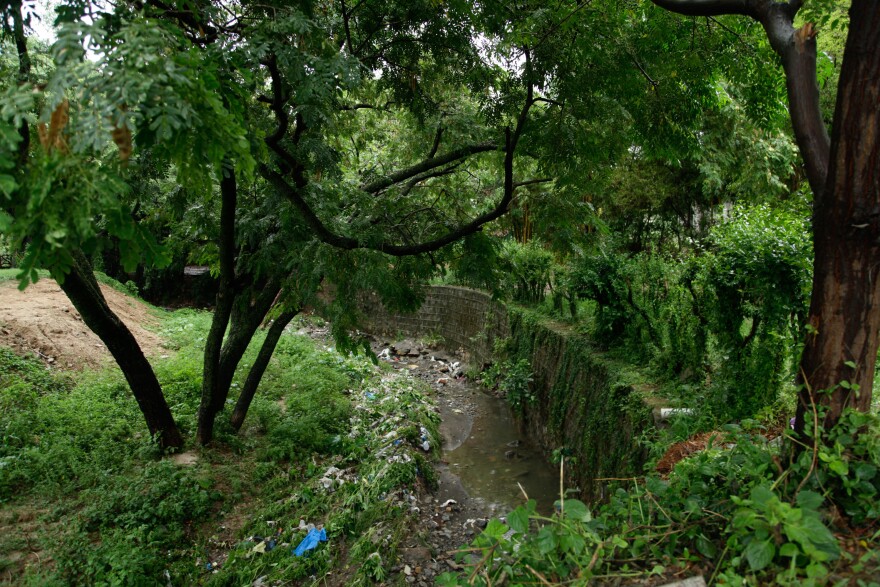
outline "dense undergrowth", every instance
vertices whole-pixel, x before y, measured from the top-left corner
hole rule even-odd
[[[262,577],[266,584],[316,581],[332,570],[343,574],[348,585],[382,579],[395,561],[395,546],[410,524],[411,497],[417,485],[434,483],[429,454],[420,449],[424,436],[436,438],[436,418],[422,389],[409,377],[385,372],[363,358],[343,357],[331,349],[320,348],[306,336],[284,335],[243,430],[237,436],[224,424],[213,447],[193,451],[198,460],[188,467],[160,454],[149,435],[122,376],[114,369],[68,374],[48,370],[40,362],[0,349],[0,524],[11,531],[0,533],[0,583],[31,585],[248,585]],[[153,362],[175,416],[186,433],[192,434],[200,394],[201,352],[211,315],[185,310],[158,314],[168,351]],[[325,529],[327,538],[308,557],[291,554],[312,524]]]
[[[710,585],[879,585],[880,557],[877,496],[880,485],[880,417],[850,411],[834,430],[826,431],[815,428],[801,454],[789,468],[780,466],[787,449],[778,440],[770,441],[762,433],[730,425],[713,438],[708,448],[680,462],[666,479],[655,474],[616,483],[607,502],[590,508],[574,498],[557,502],[557,512],[550,518],[536,514],[533,500],[511,513],[504,521],[495,519],[460,558],[468,565],[467,571],[442,577],[444,585],[554,584],[583,585],[606,581],[613,584],[621,580],[665,582],[676,577],[702,575]]]

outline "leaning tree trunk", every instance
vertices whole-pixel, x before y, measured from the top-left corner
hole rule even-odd
[[[298,314],[298,310],[288,310],[283,312],[275,319],[266,336],[257,357],[248,374],[231,417],[231,425],[237,432],[241,428],[266,368],[273,354],[279,339],[288,323]]]
[[[805,413],[816,404],[826,407],[824,425],[833,426],[846,406],[866,411],[870,408],[880,329],[880,5],[874,0],[854,0],[850,10],[851,21],[844,55],[833,127],[828,177],[824,192],[814,203],[814,277],[809,319],[810,329],[801,362],[801,376],[806,384],[799,397],[797,424],[802,428]]]
[[[150,433],[156,437],[161,448],[180,448],[183,444],[183,439],[177,427],[156,376],[134,337],[126,326],[110,308],[101,292],[86,258],[80,251],[74,251],[73,256],[74,262],[70,273],[59,278],[59,284],[81,316],[84,322],[105,344],[121,369],[146,420]]]

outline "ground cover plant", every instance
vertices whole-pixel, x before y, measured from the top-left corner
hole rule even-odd
[[[367,359],[343,356],[304,337],[285,333],[254,404],[251,418],[237,435],[231,427],[221,427],[217,445],[191,454],[195,463],[166,456],[138,424],[140,416],[120,373],[114,369],[70,375],[46,368],[45,363],[0,349],[0,435],[0,498],[4,531],[0,544],[0,580],[14,584],[51,585],[150,585],[183,584],[242,585],[264,576],[267,582],[303,580],[346,568],[350,584],[381,579],[395,562],[395,546],[411,523],[411,500],[417,489],[433,484],[432,454],[420,447],[426,438],[436,447],[436,417],[421,387],[408,376],[385,372]],[[196,420],[201,372],[199,356],[211,318],[209,313],[186,310],[171,313],[156,310],[167,349],[157,361],[157,371],[177,420],[190,427]],[[327,539],[309,557],[296,557],[291,552],[308,533],[308,524],[324,528]],[[243,359],[254,360],[254,348]]]
[[[880,421],[877,416],[849,410],[832,430],[822,430],[820,410],[807,437],[812,447],[787,468],[780,464],[787,451],[779,436],[771,442],[762,430],[729,425],[713,436],[707,449],[679,462],[668,476],[651,475],[615,482],[606,503],[587,505],[563,494],[552,517],[537,515],[533,500],[511,512],[505,519],[494,519],[459,557],[467,569],[440,577],[442,585],[617,584],[621,581],[667,581],[701,574],[709,585],[876,585],[880,564],[880,534],[875,497],[880,486],[878,436]]]

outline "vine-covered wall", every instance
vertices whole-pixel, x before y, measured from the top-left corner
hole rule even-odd
[[[548,451],[564,454],[569,465],[569,482],[579,487],[582,498],[591,501],[602,497],[605,484],[596,480],[637,476],[645,459],[645,452],[638,442],[644,431],[653,425],[651,409],[632,381],[632,367],[610,359],[606,354],[592,347],[588,339],[527,311],[512,306],[509,310],[510,343],[509,352],[512,358],[529,360],[533,374],[532,389],[535,399],[524,404],[520,415],[522,426]]]
[[[369,331],[412,336],[440,336],[446,348],[466,350],[472,367],[479,367],[495,360],[528,360],[533,374],[529,401],[523,402],[519,415],[521,425],[544,449],[548,456],[563,454],[566,458],[567,481],[570,487],[577,487],[582,499],[593,500],[603,497],[603,479],[637,476],[645,457],[637,439],[653,422],[649,405],[633,383],[633,366],[621,364],[591,346],[589,340],[527,310],[502,305],[483,292],[460,287],[438,286],[430,288],[420,310],[412,314],[390,314],[373,298],[364,301],[364,326]],[[493,354],[502,346],[504,357]]]

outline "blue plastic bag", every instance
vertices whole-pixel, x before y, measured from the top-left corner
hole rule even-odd
[[[319,542],[327,541],[326,531],[322,528],[321,530],[313,529],[309,531],[309,532],[292,553],[296,556],[302,556],[305,552],[316,548]]]

